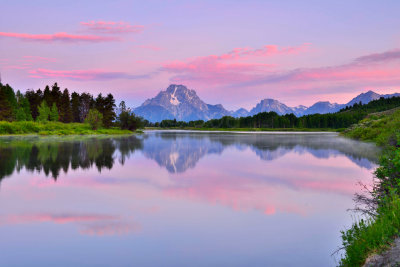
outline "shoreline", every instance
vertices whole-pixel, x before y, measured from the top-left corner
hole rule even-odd
[[[329,131],[255,131],[233,130],[203,130],[181,129],[144,129],[143,131],[144,133],[149,132],[175,132],[188,133],[223,133],[228,134],[226,133],[243,134],[261,134],[272,135],[276,134],[297,135],[302,135],[306,134],[311,135],[316,134],[321,135],[319,134],[328,135],[339,135],[339,132]]]

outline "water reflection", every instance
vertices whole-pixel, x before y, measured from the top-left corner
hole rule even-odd
[[[213,134],[182,132],[172,132],[157,132],[151,133],[147,137],[143,147],[143,152],[147,157],[155,160],[159,165],[164,167],[171,173],[181,173],[190,168],[194,168],[197,162],[203,157],[208,154],[220,154],[227,148],[232,146],[239,150],[243,150],[249,147],[260,159],[270,161],[281,157],[290,152],[294,152],[299,154],[310,153],[317,158],[328,158],[340,155],[344,155],[359,166],[369,169],[373,168],[373,163],[377,163],[377,150],[375,146],[371,144],[363,143],[344,138],[337,137],[337,134],[307,134],[303,135],[293,134],[231,134],[227,133],[221,134]]]
[[[311,134],[303,135],[278,135],[270,134],[266,135],[246,134],[212,134],[176,132],[151,132],[144,136],[106,137],[90,137],[58,138],[22,137],[18,138],[10,137],[0,139],[0,180],[23,168],[30,171],[44,172],[46,176],[50,175],[56,180],[61,170],[67,173],[69,169],[87,169],[95,166],[100,173],[103,168],[112,169],[117,156],[121,165],[135,150],[141,150],[146,157],[156,161],[160,166],[164,167],[171,173],[182,173],[191,168],[195,167],[197,162],[206,155],[215,154],[220,155],[226,148],[233,147],[239,150],[251,149],[260,159],[268,161],[274,160],[283,156],[290,152],[294,152],[300,154],[309,153],[318,158],[327,158],[344,155],[357,165],[371,170],[377,161],[377,148],[371,144],[362,143],[339,137],[335,135],[315,135]]]
[[[377,149],[372,145],[341,138],[334,134],[281,135],[263,134],[218,134],[178,132],[149,132],[142,135],[87,137],[0,137],[0,176],[2,180],[0,195],[0,248],[5,266],[26,266],[33,262],[43,266],[99,265],[110,266],[323,266],[334,265],[330,254],[338,247],[340,240],[338,233],[352,219],[345,211],[353,206],[352,198],[359,180],[368,181],[377,160]],[[44,253],[48,247],[57,247],[62,253]],[[14,257],[17,251],[24,251],[24,257]],[[287,251],[291,251],[291,257],[286,257]]]
[[[62,169],[66,174],[70,167],[72,170],[81,169],[88,169],[95,166],[100,173],[103,168],[111,169],[114,164],[116,151],[119,151],[119,161],[123,164],[128,156],[136,150],[142,148],[142,141],[134,136],[127,137],[117,137],[113,138],[105,137],[83,137],[63,138],[53,137],[49,138],[31,137],[21,137],[17,138],[13,137],[3,138],[0,139],[0,181],[5,177],[10,175],[15,171],[19,171],[23,168],[29,171],[43,171],[46,176],[51,175],[56,181]]]

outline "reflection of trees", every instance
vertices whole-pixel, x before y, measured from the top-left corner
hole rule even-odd
[[[212,154],[221,154],[227,147],[234,147],[239,150],[250,149],[262,160],[273,160],[283,156],[291,151],[301,154],[309,153],[318,158],[328,158],[339,155],[344,155],[361,167],[371,168],[372,164],[377,162],[377,149],[372,145],[330,135],[300,135],[286,134],[282,135],[270,134],[239,134],[225,133],[221,134],[161,132],[153,132],[140,137],[133,136],[127,137],[85,137],[69,139],[29,137],[18,138],[14,137],[0,139],[0,179],[24,168],[30,171],[43,171],[47,176],[51,175],[56,180],[61,170],[66,173],[70,169],[88,169],[96,166],[99,172],[104,168],[111,169],[117,157],[120,163],[124,164],[126,159],[134,151],[138,149],[142,150],[145,156],[154,160],[161,166],[166,168],[170,173],[179,173],[195,167],[197,163],[202,157]]]
[[[35,137],[14,139],[16,138],[2,138],[0,141],[0,180],[5,177],[10,175],[15,171],[19,171],[23,168],[30,171],[43,171],[47,177],[50,175],[56,180],[61,170],[67,173],[70,168],[74,170],[79,168],[86,169],[96,166],[99,172],[104,168],[112,169],[116,155],[116,151],[119,151],[119,160],[123,165],[125,160],[134,151],[142,147],[142,141],[133,135],[128,137],[123,137],[101,138],[97,137],[63,140],[56,138],[43,138]]]
[[[205,133],[183,132],[154,132],[147,135],[144,142],[143,151],[145,156],[154,160],[161,166],[165,167],[171,173],[183,172],[190,168],[194,168],[197,162],[206,155],[215,153],[218,154],[222,153],[225,148],[233,146],[240,150],[248,148],[255,152],[258,157],[263,160],[274,160],[292,151],[300,154],[309,153],[318,158],[327,158],[340,155],[344,155],[356,164],[366,168],[371,168],[373,164],[377,162],[377,150],[375,146],[332,135],[308,134],[251,134],[215,133],[209,134]]]

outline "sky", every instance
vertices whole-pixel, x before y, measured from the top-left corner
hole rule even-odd
[[[195,91],[208,104],[222,104],[230,111],[243,107],[251,110],[261,99],[270,98],[276,99],[290,106],[311,105],[318,100],[345,103],[358,94],[370,90],[380,93],[400,93],[400,1],[278,1],[237,0],[189,1],[167,0],[130,1],[124,0],[109,1],[19,0],[0,0],[0,69],[2,82],[10,84],[16,90],[37,89],[56,82],[63,88],[78,92],[101,93],[112,93],[118,102],[124,99],[130,107],[136,107],[172,84],[182,84]]]

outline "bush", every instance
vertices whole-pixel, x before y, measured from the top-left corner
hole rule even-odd
[[[377,211],[378,215],[374,218],[371,218],[357,222],[347,231],[342,231],[342,235],[343,245],[346,251],[345,257],[341,260],[340,265],[343,266],[362,266],[369,255],[375,252],[379,252],[389,247],[394,238],[399,235],[400,223],[400,199],[398,195],[393,192],[380,206]]]
[[[134,113],[127,111],[122,111],[119,116],[119,120],[120,126],[121,129],[125,129],[133,131],[137,129],[142,127],[142,121],[140,117],[136,117],[134,114]]]
[[[85,122],[90,124],[91,128],[94,130],[96,130],[101,127],[103,118],[103,115],[96,109],[92,109],[90,110],[89,110],[88,114],[85,120]]]
[[[50,111],[51,113],[50,109],[47,104],[46,101],[42,101],[41,105],[38,108],[39,116],[38,114],[37,121],[42,122],[48,121],[49,119]]]

